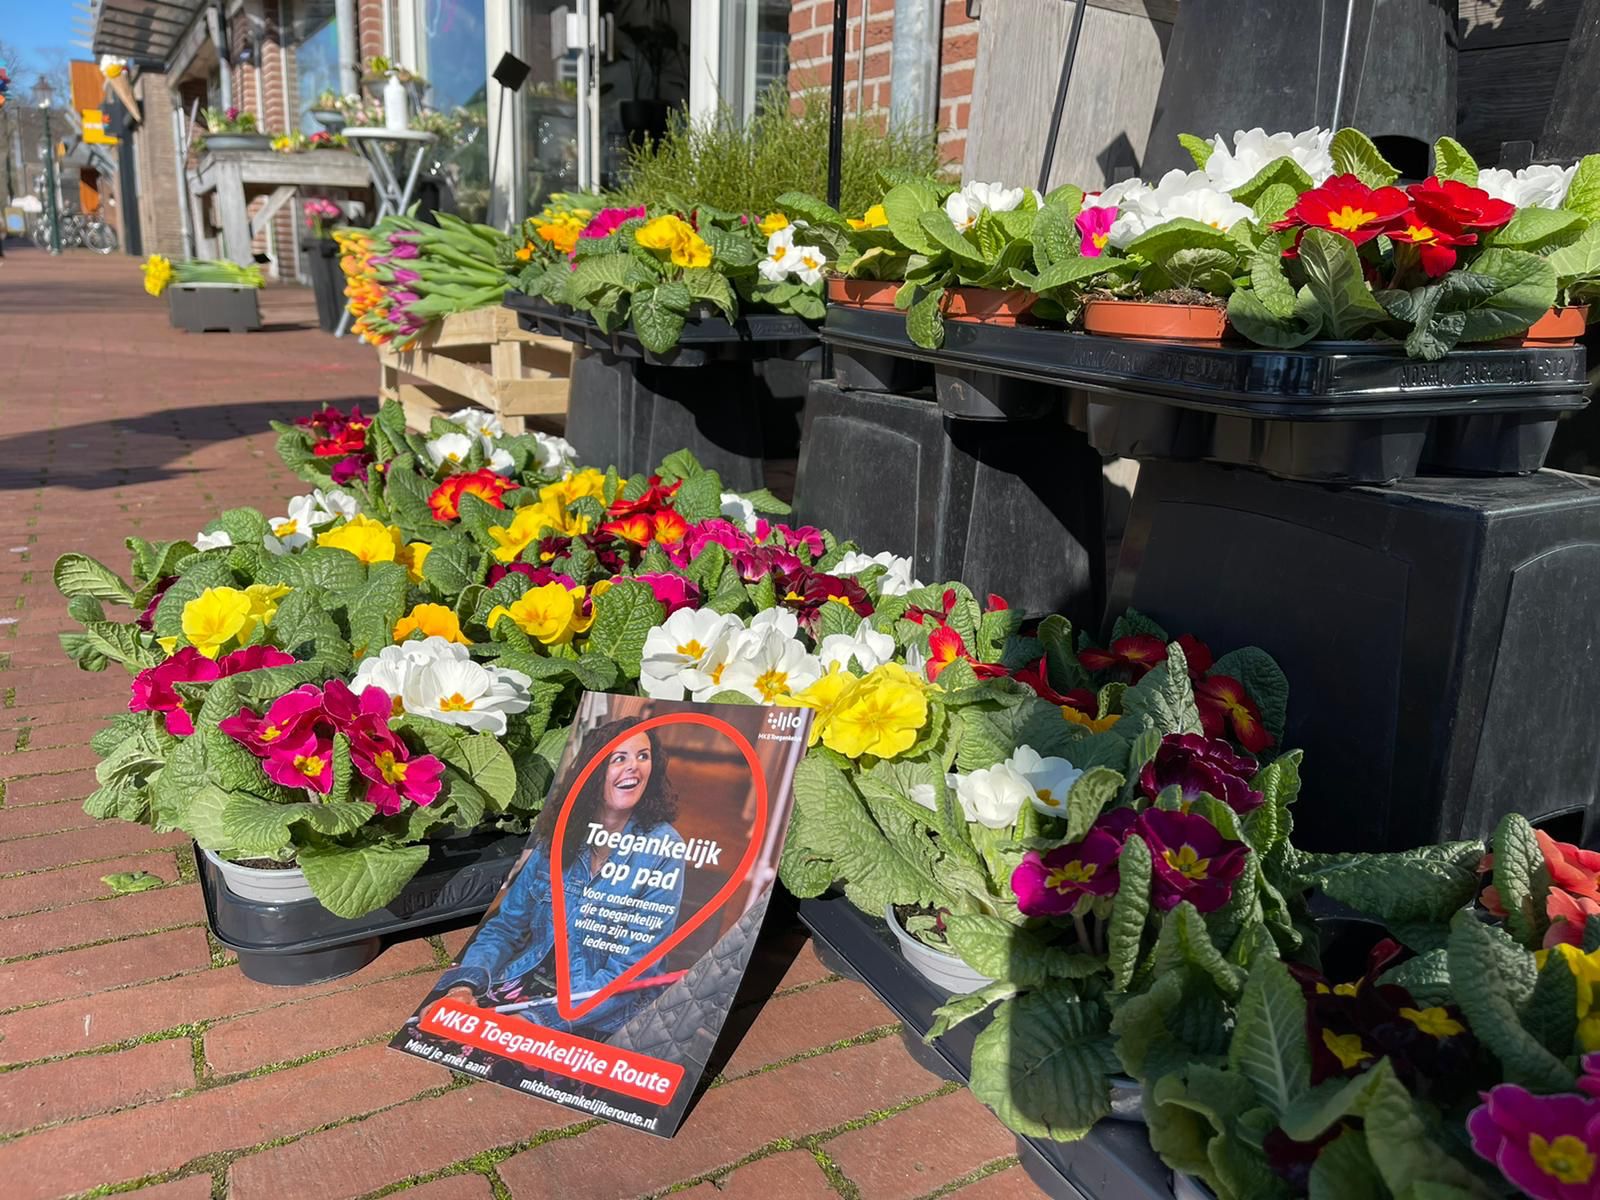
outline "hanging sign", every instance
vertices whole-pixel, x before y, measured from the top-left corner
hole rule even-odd
[[[391,1043],[392,1048],[578,1111],[666,1137],[674,1134],[702,1075],[750,958],[771,892],[790,811],[792,775],[805,750],[812,712],[798,708],[680,703],[591,693],[583,698],[549,795],[521,859],[462,953]]]

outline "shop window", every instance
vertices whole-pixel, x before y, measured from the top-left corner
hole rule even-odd
[[[333,0],[295,0],[287,9],[286,43],[293,47],[293,87],[290,93],[291,111],[288,124],[307,133],[315,132],[322,127],[308,114],[323,91],[342,92],[338,56],[338,32]]]

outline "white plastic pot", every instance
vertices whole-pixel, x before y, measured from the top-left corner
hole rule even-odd
[[[1142,1103],[1143,1086],[1131,1077],[1116,1075],[1109,1078],[1110,1119],[1115,1120],[1144,1123],[1145,1119]]]
[[[1182,1173],[1175,1173],[1173,1178],[1172,1193],[1175,1200],[1216,1200],[1214,1194],[1198,1179]]]
[[[229,861],[208,849],[202,852],[220,869],[228,890],[241,899],[274,904],[288,903],[315,898],[306,881],[304,872],[298,868],[288,869],[266,869],[246,867]]]
[[[383,91],[383,104],[385,119],[385,126],[389,131],[403,132],[409,130],[408,92],[405,85],[397,75],[391,74],[387,79]]]
[[[898,943],[902,955],[909,965],[931,982],[953,995],[971,993],[996,981],[976,971],[955,955],[935,949],[911,936],[901,926],[892,903],[886,906],[885,918]]]

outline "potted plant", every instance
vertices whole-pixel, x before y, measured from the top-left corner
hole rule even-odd
[[[326,332],[335,332],[344,310],[343,275],[339,264],[338,244],[329,233],[328,222],[339,220],[342,215],[338,205],[326,197],[314,196],[302,200],[302,209],[309,235],[301,237],[300,246],[309,275],[317,307],[319,327]]]
[[[200,141],[200,148],[210,153],[234,151],[264,150],[271,147],[271,136],[259,130],[255,113],[234,106],[226,109],[209,108],[204,111],[206,131]]]
[[[371,56],[364,62],[362,83],[372,90],[382,83],[380,95],[384,116],[383,126],[391,131],[404,132],[410,128],[410,113],[422,108],[422,97],[427,88],[427,81],[414,72],[385,56]]]
[[[308,110],[309,115],[320,123],[327,132],[336,134],[342,131],[348,121],[341,107],[342,99],[338,92],[330,88],[322,91]]]
[[[141,267],[146,292],[153,296],[168,295],[171,325],[191,332],[225,329],[235,333],[260,329],[259,292],[265,283],[260,270],[256,265],[241,266],[228,260],[181,260],[175,263],[160,255],[152,255]]]

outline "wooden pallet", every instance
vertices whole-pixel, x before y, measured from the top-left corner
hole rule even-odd
[[[521,330],[514,313],[499,306],[448,316],[433,325],[409,347],[402,351],[379,347],[380,398],[402,403],[410,426],[426,432],[434,415],[443,415],[472,405],[498,414],[509,433],[524,432],[526,416],[566,414],[572,346],[567,341]],[[423,384],[400,383],[403,375],[417,377]]]

